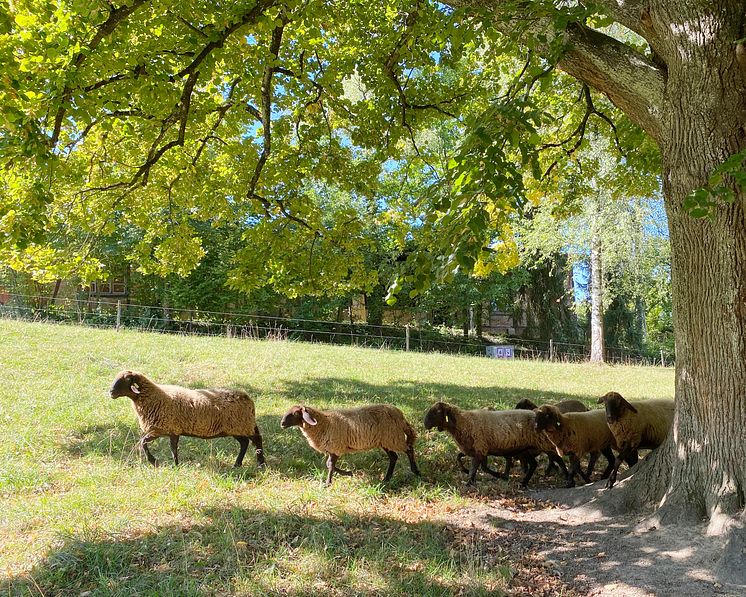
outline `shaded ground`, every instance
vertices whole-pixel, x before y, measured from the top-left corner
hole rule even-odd
[[[455,538],[481,537],[488,545],[497,546],[512,563],[510,589],[512,595],[578,595],[639,597],[646,596],[683,596],[746,595],[746,586],[723,585],[715,581],[713,569],[723,549],[724,539],[717,537],[704,537],[705,527],[696,525],[687,527],[645,528],[643,515],[610,518],[589,507],[571,508],[517,494],[496,499],[453,513],[445,518],[447,525],[453,530]],[[535,496],[545,496],[547,492],[531,492]]]

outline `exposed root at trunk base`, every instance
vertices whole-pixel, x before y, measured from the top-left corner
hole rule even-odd
[[[726,545],[722,555],[715,568],[715,572],[718,578],[722,582],[746,585],[746,512],[741,517],[739,524],[733,525],[728,532]]]
[[[573,490],[556,490],[537,492],[536,498],[572,507],[567,517],[595,520],[632,514],[642,517],[634,528],[634,533],[642,533],[666,526],[701,527],[703,535],[725,536],[728,540],[714,571],[719,581],[730,584],[746,585],[746,512],[741,507],[741,502],[725,496],[712,502],[716,505],[708,511],[703,494],[693,496],[691,491],[672,482],[672,469],[671,446],[664,444],[610,490],[605,489],[605,480]]]

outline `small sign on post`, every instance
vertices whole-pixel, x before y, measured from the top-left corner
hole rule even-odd
[[[510,359],[514,358],[514,345],[493,345],[486,347],[486,352],[487,356],[491,358],[506,359]]]

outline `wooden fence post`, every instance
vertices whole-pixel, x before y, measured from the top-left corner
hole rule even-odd
[[[665,362],[663,349],[661,347],[660,351],[661,359],[661,366],[665,367]]]
[[[405,347],[406,351],[410,351],[410,327],[408,323],[405,327]]]
[[[116,329],[117,333],[120,329],[121,325],[121,319],[122,309],[121,300],[117,300],[117,304],[116,325]]]
[[[549,359],[550,361],[554,361],[554,343],[552,338],[550,338],[549,343]]]

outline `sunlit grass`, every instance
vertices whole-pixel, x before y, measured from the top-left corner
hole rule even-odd
[[[488,359],[294,343],[176,336],[0,321],[0,566],[0,590],[10,594],[134,594],[165,595],[240,594],[493,594],[505,588],[506,564],[476,545],[455,544],[443,517],[483,496],[516,491],[516,478],[507,483],[480,478],[477,492],[463,489],[463,477],[454,467],[454,448],[447,436],[421,428],[422,415],[432,402],[443,399],[466,407],[511,406],[523,396],[538,402],[577,397],[590,403],[612,388],[631,398],[672,396],[673,372],[667,369],[492,361]],[[247,389],[255,399],[268,462],[267,470],[258,471],[250,455],[240,470],[230,468],[239,447],[232,438],[212,441],[182,438],[182,466],[173,467],[165,440],[153,444],[163,466],[147,467],[135,448],[138,431],[128,399],[110,400],[106,391],[118,369],[136,368],[157,381],[194,386],[233,386]],[[401,459],[390,485],[380,484],[387,460],[381,451],[345,456],[344,463],[356,473],[324,488],[324,457],[310,450],[297,430],[280,431],[279,420],[286,408],[300,401],[320,407],[338,407],[383,401],[399,405],[421,435],[416,449],[424,478],[415,479]]]

